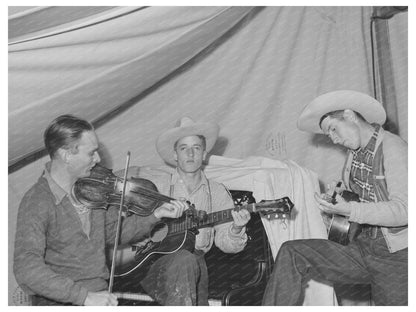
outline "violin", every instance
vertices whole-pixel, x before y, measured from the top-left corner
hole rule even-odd
[[[165,202],[169,203],[173,198],[160,194],[155,184],[147,179],[132,177],[126,180],[115,175],[112,170],[97,164],[91,171],[90,176],[78,179],[74,184],[72,188],[71,195],[80,203],[91,209],[95,209],[99,208],[104,209],[111,205],[119,205],[120,203],[124,184],[126,181],[123,208],[127,213],[142,216],[148,216],[152,214],[155,209],[161,206]]]

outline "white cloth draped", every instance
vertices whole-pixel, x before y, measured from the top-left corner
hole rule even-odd
[[[209,165],[204,169],[207,177],[222,183],[230,189],[252,191],[257,202],[270,199],[276,199],[288,196],[294,204],[291,217],[283,223],[280,219],[271,220],[262,218],[274,259],[282,243],[288,240],[314,238],[327,238],[327,231],[313,194],[320,191],[316,173],[300,166],[293,161],[282,161],[261,157],[249,157],[242,160],[216,156],[212,156],[209,161]],[[327,285],[311,280],[305,292],[304,305],[336,305],[337,303],[334,293],[333,288]]]

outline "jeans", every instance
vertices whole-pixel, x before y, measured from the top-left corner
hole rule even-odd
[[[408,248],[390,254],[380,230],[379,232],[376,238],[372,238],[366,233],[362,233],[352,242],[346,246],[324,239],[311,239],[287,241],[281,247],[277,255],[273,271],[268,283],[263,299],[263,305],[280,305],[284,306],[301,305],[303,301],[303,288],[309,279],[314,279],[321,282],[326,281],[332,284],[336,283],[351,284],[371,284],[372,299],[376,305],[408,305]]]
[[[156,261],[151,267],[145,278],[141,283],[146,292],[162,305],[173,306],[204,305],[208,305],[208,274],[203,252],[197,251],[194,254],[186,250],[181,250],[177,252],[163,256]]]

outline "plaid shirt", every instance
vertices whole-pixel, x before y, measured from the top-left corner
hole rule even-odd
[[[374,156],[376,151],[375,148],[380,128],[380,125],[375,125],[375,130],[369,142],[365,148],[361,148],[355,151],[352,151],[353,155],[353,158],[351,166],[351,173],[350,186],[353,191],[359,195],[361,202],[375,202],[374,184],[373,177],[373,164]]]

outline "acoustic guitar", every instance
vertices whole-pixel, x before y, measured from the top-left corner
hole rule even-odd
[[[120,246],[116,252],[115,277],[119,277],[126,276],[141,267],[150,258],[155,255],[164,255],[173,253],[182,249],[193,251],[195,246],[195,238],[198,229],[212,226],[228,222],[233,220],[231,212],[233,210],[237,211],[244,209],[252,213],[257,213],[270,219],[284,219],[288,218],[294,205],[288,197],[284,197],[276,200],[262,200],[261,202],[249,204],[211,213],[208,214],[191,208],[186,211],[183,216],[177,219],[165,219],[155,225],[152,229],[148,239],[138,244],[125,247]],[[107,259],[113,259],[110,253]]]
[[[328,239],[343,245],[347,245],[360,233],[361,229],[361,225],[355,222],[350,222],[347,217],[341,215],[333,214],[331,220],[328,233]],[[344,190],[338,194],[348,202],[353,201],[360,202],[359,195],[350,191]],[[335,196],[332,196],[332,203],[336,205]]]

